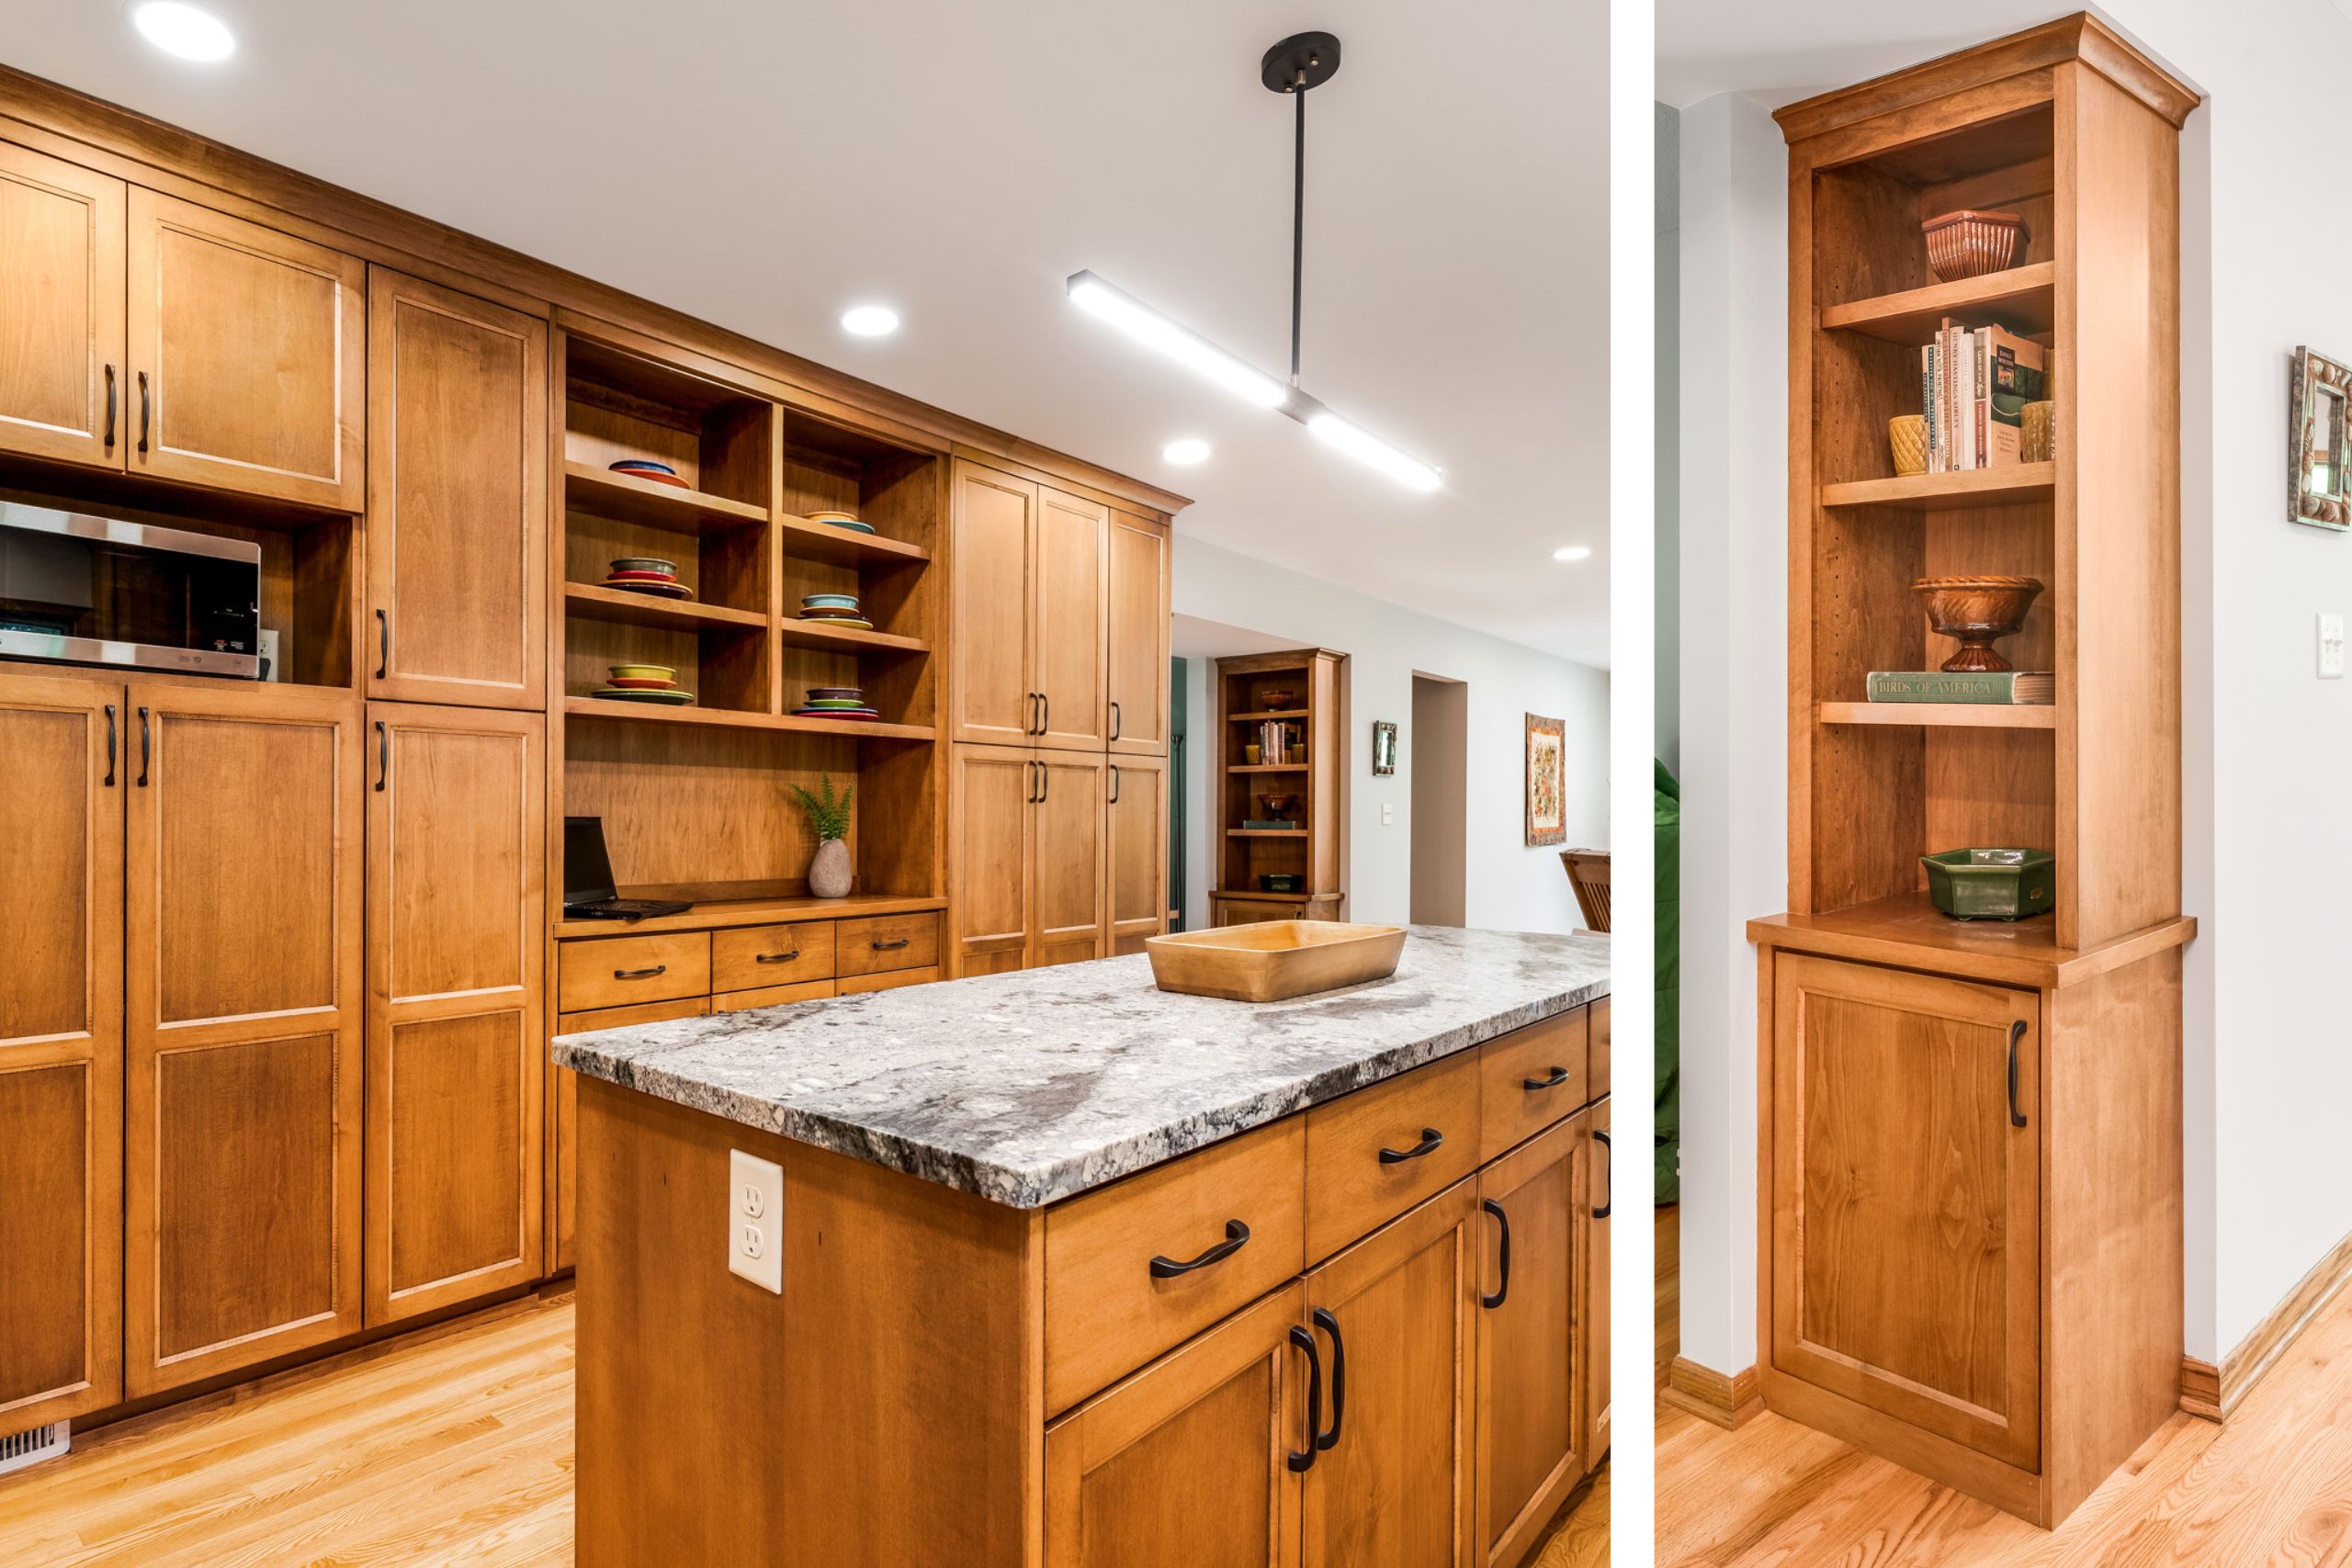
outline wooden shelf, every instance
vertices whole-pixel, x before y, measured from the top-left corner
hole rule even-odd
[[[2190,941],[2197,928],[2193,917],[2175,917],[2085,950],[2059,947],[2055,918],[2048,915],[2015,921],[1954,919],[1937,911],[1924,892],[1911,892],[1817,915],[1781,914],[1748,921],[1748,939],[1776,947],[2034,987],[2069,984]]]
[[[568,694],[562,710],[571,717],[707,728],[720,728],[786,732],[854,739],[935,741],[935,727],[873,721],[824,719],[685,705],[668,707]]]
[[[1991,468],[1940,472],[1889,479],[1825,484],[1820,489],[1820,504],[1825,507],[1877,506],[1921,512],[1988,507],[2052,499],[2057,468],[2053,461]]]
[[[1831,725],[1896,726],[2051,730],[2056,728],[2057,717],[2055,705],[2017,705],[1842,702],[1817,703],[1815,710],[1819,722]]]
[[[780,624],[780,639],[785,645],[853,653],[860,652],[927,653],[931,645],[920,638],[787,617]]]
[[[1256,722],[1279,719],[1304,719],[1310,716],[1310,710],[1306,708],[1270,710],[1243,713],[1234,713],[1227,715],[1228,720],[1236,722]]]
[[[1309,765],[1304,763],[1261,764],[1228,764],[1225,771],[1230,774],[1267,774],[1309,772]]]
[[[697,903],[687,912],[634,921],[558,918],[552,933],[560,939],[721,929],[804,920],[922,912],[944,908],[947,900],[937,897],[854,894],[844,898],[789,897],[716,900]],[[622,887],[619,897],[657,897],[662,895]]]
[[[922,547],[786,514],[778,518],[783,551],[788,558],[814,559],[832,564],[855,566],[875,563],[899,564],[929,561],[932,553]]]
[[[1983,276],[1824,308],[1819,318],[1823,330],[1851,330],[1913,347],[1926,344],[1948,316],[1965,327],[1996,323],[2020,334],[2046,333],[2054,327],[2054,263],[2044,261]]]
[[[568,581],[564,592],[567,613],[587,618],[643,626],[688,631],[714,628],[746,631],[765,628],[769,618],[763,614],[687,601],[677,601],[628,591]]]
[[[566,461],[563,472],[566,505],[616,520],[693,535],[751,526],[764,526],[769,520],[768,509],[722,497],[638,479],[573,461]]]
[[[1308,836],[1309,829],[1227,829],[1227,836],[1231,838],[1250,839],[1302,838]]]

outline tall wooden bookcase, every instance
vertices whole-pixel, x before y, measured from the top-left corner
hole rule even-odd
[[[1219,926],[1285,919],[1339,920],[1345,916],[1344,845],[1346,798],[1344,655],[1322,649],[1218,659],[1213,675],[1216,716],[1214,886],[1211,890],[1211,924]],[[1267,795],[1295,797],[1283,819],[1297,825],[1283,829],[1252,828],[1251,821],[1265,821]],[[1283,756],[1266,751],[1264,735],[1277,725],[1287,739]],[[1295,887],[1270,890],[1263,877],[1296,878]]]
[[[2181,1368],[2180,949],[2194,929],[2180,914],[2180,777],[2177,131],[2197,96],[2098,21],[2081,15],[1780,110],[1790,172],[1790,911],[1749,924],[1760,950],[1759,1381],[1770,1405],[2041,1524],[2061,1519],[2178,1404]],[[2050,353],[2055,460],[2018,467],[1894,477],[1886,422],[1919,410],[1919,350],[1943,319],[2026,333]],[[2029,574],[2047,587],[2006,651],[2019,668],[2054,671],[2058,698],[2047,707],[1869,705],[1869,671],[1936,668],[1954,645],[1930,632],[1910,586],[1923,575]],[[2054,914],[2014,924],[1953,922],[1928,904],[1921,854],[1984,845],[2051,849],[2059,874]],[[2017,265],[1985,276],[1938,284],[1927,268],[1922,220],[1963,207],[2018,212],[2030,236]]]

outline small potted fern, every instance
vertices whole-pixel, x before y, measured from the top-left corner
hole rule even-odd
[[[852,864],[844,840],[850,826],[854,785],[842,788],[837,798],[829,773],[820,774],[820,794],[812,794],[797,782],[790,786],[819,840],[807,877],[809,894],[820,898],[837,898],[848,896],[853,885]]]

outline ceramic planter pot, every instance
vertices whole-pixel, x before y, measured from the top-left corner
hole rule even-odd
[[[853,880],[851,860],[845,841],[841,840],[828,840],[820,842],[811,863],[807,875],[810,896],[825,898],[844,897],[851,892]]]
[[[1961,646],[1940,667],[1943,671],[2004,671],[2013,668],[1992,646],[1996,639],[2019,630],[2033,599],[2043,591],[2044,584],[2033,578],[1987,576],[1917,579],[1911,589],[1921,599],[1935,632],[1959,640]]]

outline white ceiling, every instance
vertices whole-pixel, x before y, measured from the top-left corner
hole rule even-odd
[[[1589,663],[1607,663],[1605,44],[1600,0],[1504,0],[1477,13],[1411,0],[1359,0],[1326,8],[1234,0],[1137,6],[1072,0],[881,0],[859,5],[673,0],[657,8],[606,0],[415,0],[365,7],[295,0],[207,0],[239,33],[240,52],[223,66],[187,66],[144,46],[115,0],[6,0],[7,62],[464,229],[984,422],[1196,497],[1178,526],[1228,547]],[[1065,276],[1089,267],[1272,372],[1288,364],[1291,104],[1258,85],[1258,56],[1281,35],[1319,26],[1341,35],[1343,69],[1309,100],[1305,387],[1340,412],[1448,472],[1440,495],[1413,495],[1321,446],[1291,420],[1241,404],[1137,351],[1063,299]],[[848,303],[879,299],[899,308],[907,325],[888,340],[849,339],[835,320]],[[1180,434],[1214,443],[1208,465],[1172,468],[1159,450]],[[1570,542],[1592,547],[1590,560],[1562,566],[1549,552]]]

